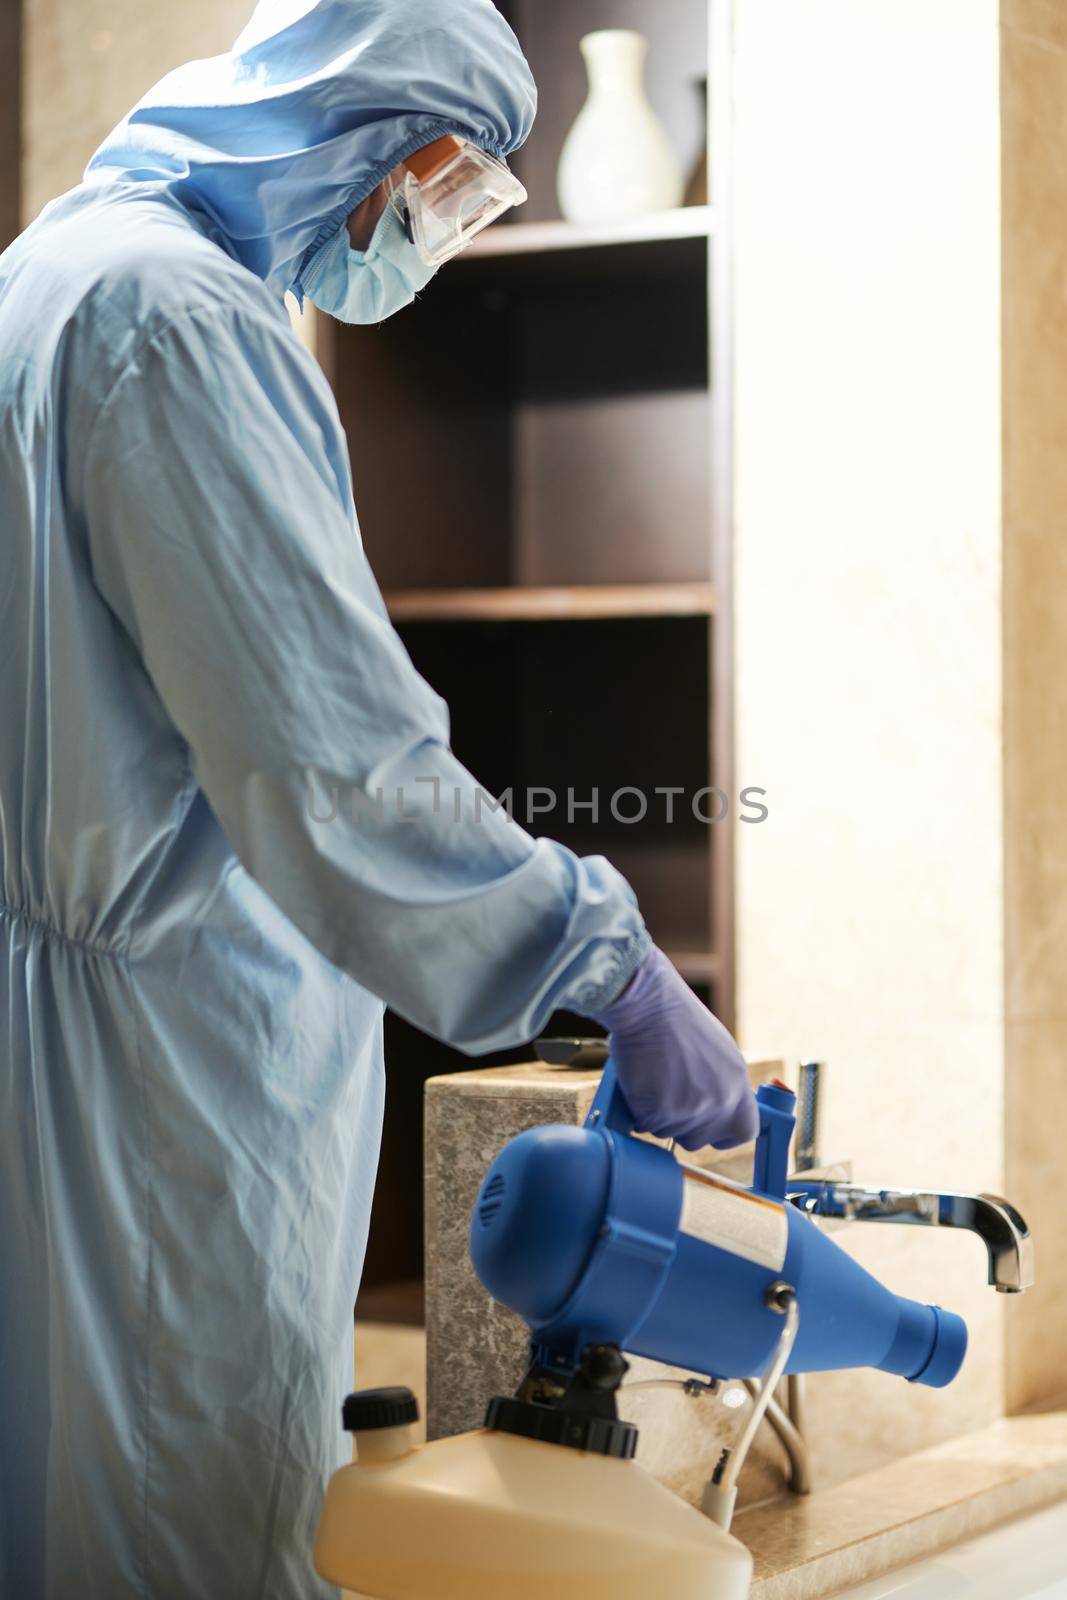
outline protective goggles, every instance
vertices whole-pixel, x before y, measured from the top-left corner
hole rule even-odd
[[[512,207],[525,201],[528,193],[504,162],[462,138],[447,134],[404,160],[386,179],[390,204],[394,207],[423,263],[435,269],[465,248],[479,232]]]

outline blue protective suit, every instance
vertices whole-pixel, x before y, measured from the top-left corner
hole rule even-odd
[[[352,1307],[362,1263],[382,1116],[382,1003],[471,1053],[531,1038],[556,1006],[592,1011],[612,997],[647,950],[647,938],[626,883],[606,864],[530,838],[501,812],[472,813],[473,781],[449,752],[446,706],[417,674],[390,623],[359,543],[344,440],[329,387],[290,330],[281,299],[310,252],[404,154],[453,129],[503,154],[527,134],[533,84],[512,34],[488,0],[271,0],[228,54],[166,77],[103,144],[80,187],[53,203],[0,260],[0,1595],[16,1600],[298,1598],[331,1592],[313,1578],[308,1557],[325,1477],[346,1454],[338,1407],[351,1378]],[[382,787],[386,803],[351,809],[350,796]]]

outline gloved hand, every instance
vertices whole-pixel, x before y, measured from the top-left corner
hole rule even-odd
[[[728,1031],[695,996],[665,954],[654,946],[619,997],[594,1016],[608,1030],[610,1052],[617,1078],[633,1114],[636,1130],[674,1138],[689,1151],[710,1144],[726,1149],[756,1137],[759,1116],[742,1055]]]

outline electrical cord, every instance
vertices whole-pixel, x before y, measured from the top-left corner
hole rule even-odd
[[[808,1495],[812,1489],[812,1473],[809,1447],[802,1427],[790,1413],[776,1398],[771,1398],[767,1404],[766,1418],[782,1444],[789,1459],[790,1469],[789,1488],[798,1495]],[[758,1397],[759,1383],[755,1380],[742,1380],[745,1387],[754,1400]],[[791,1388],[795,1380],[791,1377],[786,1380]]]
[[[781,1285],[773,1303],[784,1312],[784,1324],[752,1409],[736,1445],[725,1449],[704,1491],[701,1508],[708,1517],[726,1530],[730,1528],[736,1499],[738,1478],[758,1428],[773,1398],[773,1394],[788,1361],[799,1323],[799,1309],[794,1290]]]

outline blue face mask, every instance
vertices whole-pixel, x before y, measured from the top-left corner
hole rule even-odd
[[[347,220],[313,255],[299,276],[304,292],[317,308],[347,323],[370,324],[380,322],[408,304],[434,275],[434,269],[422,261],[392,206],[387,204],[366,251],[355,251],[350,247]]]

